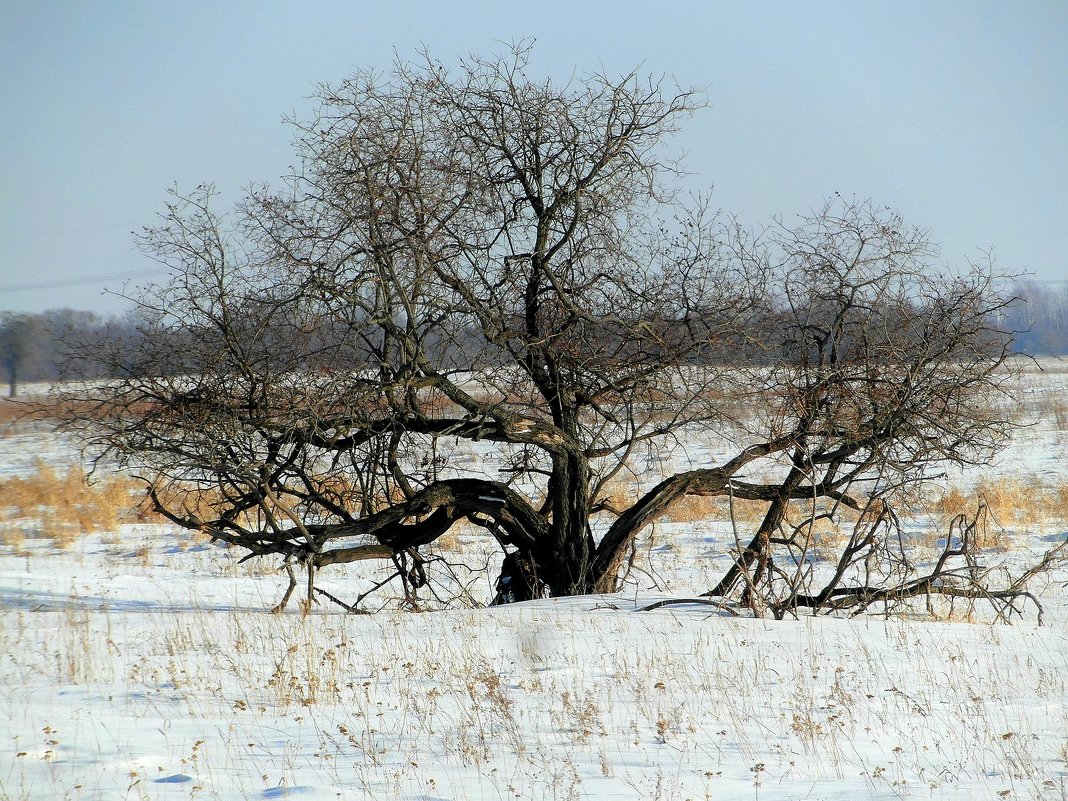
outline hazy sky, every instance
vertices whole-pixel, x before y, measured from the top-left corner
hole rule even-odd
[[[619,74],[634,68],[705,88],[710,107],[687,122],[678,142],[687,150],[694,188],[714,186],[712,201],[754,225],[807,212],[836,191],[897,208],[908,222],[929,228],[947,263],[958,264],[992,246],[1001,265],[1049,280],[1068,278],[1068,2],[710,2],[555,2],[323,2],[99,0],[0,0],[0,141],[5,166],[0,184],[0,309],[35,311],[64,306],[111,312],[126,308],[122,300],[101,293],[122,288],[122,276],[139,276],[156,266],[135,250],[130,232],[154,221],[168,186],[214,182],[231,204],[250,181],[275,181],[293,161],[284,114],[305,115],[316,83],[341,81],[356,65],[388,68],[396,53],[409,58],[424,44],[439,60],[499,52],[503,42],[535,37],[534,68],[562,78],[600,68]]]

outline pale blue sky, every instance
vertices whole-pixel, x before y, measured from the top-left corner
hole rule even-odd
[[[1068,278],[1068,2],[839,2],[835,3],[661,2],[315,2],[201,2],[0,0],[0,148],[5,160],[0,192],[0,308],[34,311],[60,306],[118,312],[125,304],[101,293],[104,285],[120,290],[122,280],[71,281],[101,275],[128,275],[154,267],[134,249],[130,232],[152,222],[169,186],[215,182],[229,204],[250,181],[275,181],[293,160],[282,115],[305,112],[316,83],[341,81],[356,66],[389,67],[395,51],[406,58],[424,44],[443,62],[471,53],[492,54],[508,41],[535,37],[534,67],[561,78],[602,67],[618,74],[636,67],[706,89],[710,107],[687,122],[678,142],[687,150],[694,188],[714,186],[713,202],[755,225],[805,212],[836,191],[894,207],[912,224],[928,227],[951,265],[993,246],[1000,265],[1050,280]]]

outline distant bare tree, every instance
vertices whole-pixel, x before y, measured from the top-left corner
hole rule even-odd
[[[124,318],[104,319],[91,312],[57,308],[38,313],[0,312],[0,365],[6,374],[9,397],[15,397],[20,383],[51,381],[61,378],[92,378],[108,374],[101,372],[102,364],[95,356],[97,352],[111,351],[122,341],[131,353],[135,348],[129,336],[135,329]],[[74,360],[68,359],[74,343],[79,356]]]
[[[174,281],[142,295],[136,365],[119,380],[66,390],[67,428],[79,430],[97,454],[142,471],[156,508],[174,522],[262,556],[280,555],[294,584],[293,562],[307,568],[309,603],[317,569],[361,559],[391,559],[411,603],[428,580],[425,546],[464,521],[485,531],[502,549],[501,599],[614,591],[638,534],[688,494],[763,500],[768,511],[712,594],[778,610],[867,603],[871,592],[906,594],[910,585],[876,536],[860,533],[845,547],[842,573],[816,593],[807,581],[805,527],[790,529],[790,510],[828,503],[864,511],[864,521],[884,520],[890,491],[926,477],[934,465],[980,461],[1003,441],[1007,426],[990,401],[1002,388],[1007,340],[990,322],[1003,303],[988,269],[942,278],[923,235],[870,204],[836,201],[800,224],[755,236],[698,203],[683,204],[671,186],[677,171],[662,142],[699,103],[693,93],[638,78],[591,75],[562,87],[528,77],[527,50],[520,48],[499,59],[464,61],[452,72],[433,60],[398,64],[387,77],[364,71],[337,87],[321,87],[319,113],[295,126],[301,165],[282,191],[254,190],[231,219],[214,213],[209,187],[175,197],[158,226],[145,230],[142,247],[173,270]],[[639,451],[726,431],[736,454],[722,463],[663,477],[624,508],[609,500],[611,484],[633,476]],[[851,571],[862,554],[881,566],[857,584]],[[462,460],[474,447],[485,455],[479,466]]]
[[[0,316],[0,363],[5,371],[8,388],[8,397],[15,399],[20,381],[38,379],[51,376],[42,376],[39,367],[42,353],[47,351],[47,330],[40,315],[10,312],[2,312]]]

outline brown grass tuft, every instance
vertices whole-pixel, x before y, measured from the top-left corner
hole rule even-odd
[[[69,547],[80,535],[114,528],[129,517],[136,505],[135,494],[137,487],[133,481],[122,477],[112,476],[88,483],[80,466],[74,465],[57,468],[38,460],[33,474],[0,480],[0,524],[5,532],[4,540],[10,542],[35,537],[50,538],[57,547]]]
[[[710,496],[688,495],[675,502],[667,511],[666,518],[674,523],[691,523],[703,521],[713,521],[722,522],[731,520],[731,499],[725,496]],[[733,501],[733,516],[736,521],[750,523],[759,522],[767,511],[766,502],[737,499]]]
[[[433,547],[436,551],[452,553],[462,553],[464,549],[462,537],[473,532],[476,527],[471,524],[464,521],[460,521],[452,525],[450,529],[442,535],[433,541]]]
[[[957,486],[950,486],[934,504],[934,510],[947,522],[960,514],[971,514],[981,501],[986,504],[997,525],[1008,528],[1037,525],[1042,523],[1068,519],[1068,483],[1063,481],[1056,483],[1045,481],[1037,477],[1023,478],[984,478],[977,483],[973,491],[966,491]]]

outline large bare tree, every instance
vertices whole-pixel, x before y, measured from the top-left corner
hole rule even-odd
[[[696,199],[681,201],[665,140],[701,102],[694,93],[634,75],[577,77],[564,86],[531,77],[526,48],[448,69],[428,57],[320,89],[318,114],[293,123],[300,165],[280,189],[256,188],[231,216],[213,211],[210,187],[174,197],[159,225],[145,230],[141,245],[173,270],[174,281],[141,295],[138,349],[98,357],[124,363],[128,378],[67,389],[68,426],[82,430],[98,454],[142,471],[157,509],[176,523],[261,555],[307,566],[309,598],[317,569],[366,558],[392,559],[411,599],[426,579],[425,547],[460,523],[480,527],[503,551],[501,585],[508,598],[613,591],[638,534],[688,494],[764,501],[766,513],[711,594],[785,609],[871,603],[876,592],[907,594],[949,585],[902,568],[876,531],[893,521],[888,493],[930,475],[931,466],[983,459],[1007,433],[990,400],[1001,388],[1007,340],[991,323],[1003,303],[988,269],[945,278],[923,235],[884,210],[837,198],[808,219],[753,235]],[[729,436],[733,458],[642,484],[633,475],[637,452],[700,436]],[[813,588],[805,531],[790,515],[833,515],[840,506],[864,512],[832,578]],[[642,491],[624,508],[609,498],[610,488],[629,477]]]

